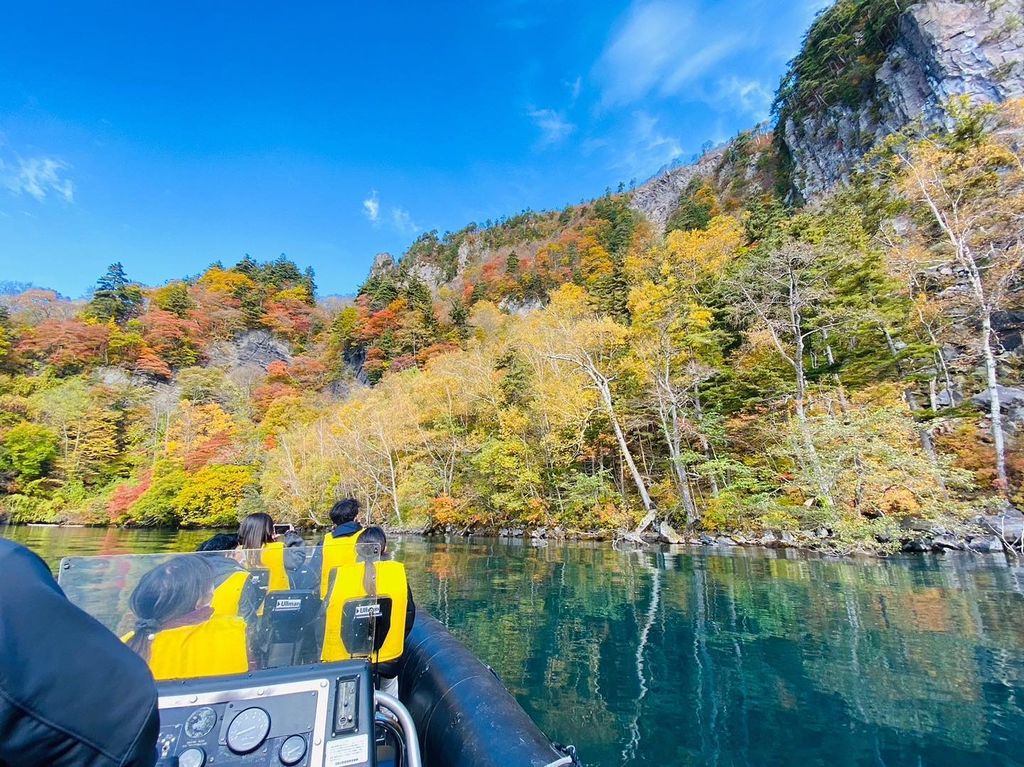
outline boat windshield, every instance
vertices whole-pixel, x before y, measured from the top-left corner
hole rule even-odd
[[[376,591],[376,573],[381,554],[378,544],[354,544],[350,560],[323,572],[321,548],[269,546],[259,550],[69,557],[61,561],[58,580],[68,598],[107,627],[148,661],[156,679],[164,680],[240,674],[261,669],[349,659],[376,660],[390,624],[390,600]]]

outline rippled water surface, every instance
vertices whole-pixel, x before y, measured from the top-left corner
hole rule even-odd
[[[961,555],[869,561],[829,560],[788,553],[681,549],[623,553],[604,545],[535,546],[491,541],[444,543],[408,538],[395,547],[408,568],[417,603],[443,621],[494,668],[543,729],[558,741],[576,743],[587,765],[691,765],[1024,765],[1024,570],[998,557]],[[3,534],[28,544],[53,565],[64,554],[190,550],[206,533],[32,528],[3,529]]]

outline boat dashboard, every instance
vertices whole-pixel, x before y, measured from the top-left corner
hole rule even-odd
[[[369,664],[364,661],[348,661],[303,667],[269,669],[242,676],[185,680],[159,683],[160,734],[157,743],[157,767],[279,767],[382,767],[401,764],[401,721],[408,713],[396,710],[386,694],[376,701]],[[405,759],[408,765],[419,759]]]

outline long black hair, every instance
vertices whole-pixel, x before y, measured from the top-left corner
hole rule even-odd
[[[260,512],[248,515],[241,521],[238,532],[238,548],[245,550],[245,557],[250,567],[260,567],[259,557],[252,553],[262,548],[263,545],[274,540],[274,523],[272,517],[268,514]]]
[[[274,537],[274,523],[272,517],[265,513],[254,513],[247,516],[241,521],[238,532],[238,544],[241,549],[254,550],[261,548],[266,543],[273,541]]]
[[[212,590],[214,573],[210,565],[201,557],[193,555],[176,556],[144,574],[131,594],[130,607],[136,618],[134,633],[128,644],[138,655],[148,659],[152,637],[169,621],[192,612]]]
[[[383,558],[386,551],[386,535],[383,529],[376,526],[365,528],[360,534],[356,545],[357,561],[365,563],[363,579],[364,590],[368,596],[377,596],[376,577],[376,561]]]

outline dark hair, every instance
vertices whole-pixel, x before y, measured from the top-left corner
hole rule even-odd
[[[209,552],[233,550],[239,546],[239,536],[235,534],[220,533],[213,536],[200,544],[195,551],[200,552]]]
[[[381,527],[373,526],[367,528],[360,533],[356,543],[357,561],[365,563],[363,576],[364,580],[363,584],[365,593],[370,596],[376,596],[377,591],[376,584],[376,561],[382,558],[386,551],[387,540],[385,532]]]
[[[159,631],[170,620],[192,612],[212,589],[214,573],[211,567],[203,558],[193,555],[184,555],[175,557],[145,573],[139,581],[130,597],[130,607],[136,618],[134,633],[128,643],[129,647],[142,657],[148,659],[152,635]]]
[[[238,546],[243,549],[252,550],[259,549],[266,543],[273,541],[274,537],[274,523],[272,517],[265,513],[253,513],[244,518],[240,524],[238,532]]]
[[[332,522],[336,525],[340,525],[355,520],[359,512],[359,502],[354,498],[346,498],[341,500],[336,501],[330,510],[329,515]]]

